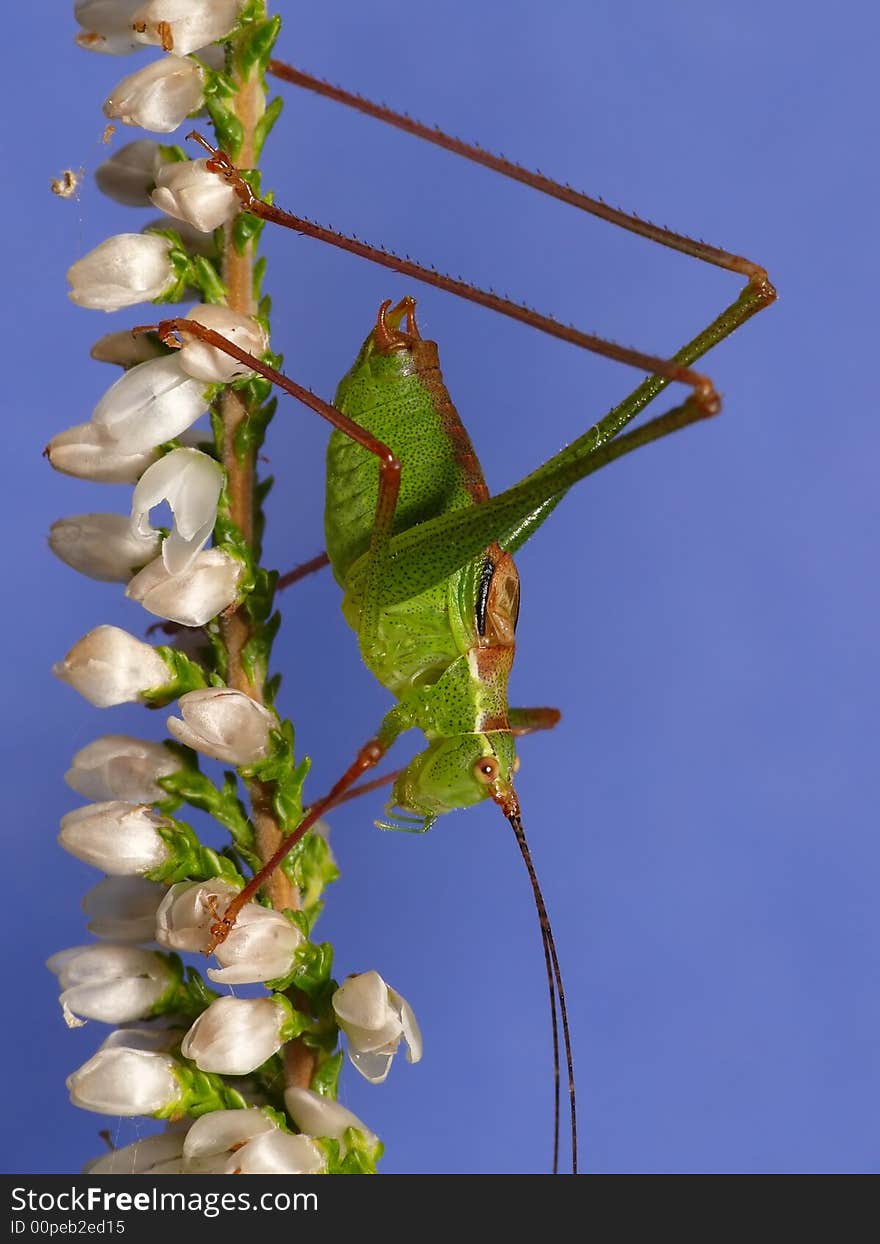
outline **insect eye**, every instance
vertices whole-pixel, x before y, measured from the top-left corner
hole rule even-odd
[[[475,764],[473,768],[474,775],[478,781],[484,784],[489,785],[497,779],[499,769],[497,760],[491,757],[482,757]]]

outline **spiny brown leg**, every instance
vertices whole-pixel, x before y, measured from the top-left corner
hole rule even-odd
[[[427,125],[359,95],[345,90],[278,60],[271,59],[267,71],[280,79],[336,101],[548,195],[635,234],[724,269],[741,274],[754,286],[766,290],[768,304],[774,300],[775,293],[764,268],[748,259],[643,220],[545,176],[441,131],[438,127]]]
[[[331,810],[339,806],[392,783],[405,771],[401,768],[382,775],[371,780],[362,783],[340,796],[327,810]]]
[[[187,136],[198,142],[211,156],[206,167],[220,176],[234,189],[245,211],[260,218],[330,244],[403,275],[408,276],[509,317],[554,337],[599,355],[671,381],[682,383],[693,387],[695,400],[709,413],[716,413],[721,403],[710,379],[686,366],[617,344],[562,323],[551,317],[461,280],[438,272],[434,269],[322,226],[283,210],[256,197],[247,182],[225,153],[211,146],[203,136],[194,131]]]
[[[280,576],[276,584],[276,590],[283,590],[310,575],[329,565],[329,557],[325,551],[306,562],[302,563]]]
[[[301,822],[293,832],[285,837],[274,854],[228,906],[221,917],[211,925],[211,941],[206,951],[209,955],[225,940],[235,923],[237,916],[243,907],[256,896],[263,885],[280,865],[291,850],[326,811],[343,800],[344,796],[363,774],[378,763],[387,749],[387,744],[377,737],[369,741],[359,752],[355,760],[326,796],[311,806]]]

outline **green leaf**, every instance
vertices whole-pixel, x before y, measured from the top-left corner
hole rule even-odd
[[[233,243],[238,254],[243,254],[249,244],[256,244],[265,225],[264,221],[257,217],[242,211],[233,221],[232,230]]]
[[[319,1061],[318,1066],[312,1076],[309,1087],[313,1091],[332,1100],[336,1100],[338,1092],[338,1083],[344,1057],[343,1051],[339,1051]]]
[[[254,68],[258,67],[261,73],[265,70],[281,26],[281,17],[277,14],[264,21],[253,20],[253,24],[248,29],[248,5],[242,11],[240,19],[244,28],[237,42],[235,57],[241,75],[244,79],[249,76]]]
[[[227,290],[213,262],[205,256],[193,256],[191,262],[192,273],[189,282],[197,287],[201,293],[205,302],[213,304],[225,304],[227,297]]]
[[[207,675],[201,666],[178,650],[161,644],[156,650],[168,666],[170,676],[168,682],[160,686],[141,693],[141,699],[148,707],[155,708],[164,706],[189,691],[204,688],[208,685]]]
[[[254,136],[255,149],[257,157],[261,154],[263,146],[279,116],[283,108],[283,99],[275,96],[269,103],[263,115],[255,127]]]

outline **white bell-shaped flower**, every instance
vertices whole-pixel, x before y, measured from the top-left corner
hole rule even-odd
[[[182,1087],[175,1074],[178,1064],[167,1054],[134,1048],[110,1046],[99,1050],[94,1056],[68,1077],[66,1082],[73,1104],[96,1113],[122,1116],[151,1115],[174,1106],[182,1097]]]
[[[58,520],[49,529],[48,544],[57,557],[78,572],[96,580],[108,582],[127,582],[135,572],[156,557],[160,547],[160,538],[156,533],[144,535],[132,530],[128,516],[105,513],[72,516]]]
[[[256,763],[269,753],[269,731],[278,725],[274,714],[242,692],[233,689],[212,687],[185,693],[178,701],[182,718],[169,717],[166,723],[168,730],[177,741],[213,758],[237,767]]]
[[[67,279],[71,287],[69,297],[77,305],[92,309],[111,311],[144,302],[149,302],[169,292],[177,279],[170,257],[171,241],[154,233],[128,233],[111,236],[71,266],[67,273]]]
[[[259,357],[267,350],[268,339],[264,329],[255,318],[241,314],[219,305],[207,304],[194,307],[186,317],[220,334],[241,349]],[[183,343],[178,356],[182,367],[191,377],[210,383],[229,383],[235,379],[252,375],[252,371],[243,364],[221,350],[184,332],[181,336]]]
[[[47,445],[44,453],[55,470],[77,478],[99,482],[135,484],[144,471],[160,456],[155,448],[132,454],[124,451],[120,445],[108,439],[92,422],[74,426],[56,435]]]
[[[161,556],[146,566],[127,584],[126,596],[138,602],[151,614],[188,627],[201,627],[221,613],[236,601],[244,567],[240,561],[219,548],[203,549],[180,574],[170,575]]]
[[[165,163],[157,171],[155,187],[150,196],[152,203],[169,216],[188,223],[201,232],[208,233],[230,221],[240,211],[240,203],[234,188],[218,175],[207,170],[207,158]]]
[[[324,1173],[326,1166],[326,1158],[318,1146],[307,1136],[289,1134],[279,1129],[272,1132],[265,1132],[253,1139],[235,1154],[235,1172],[245,1175],[311,1175]]]
[[[320,1150],[308,1137],[291,1135],[283,1131],[258,1108],[243,1110],[216,1111],[202,1116],[189,1128],[183,1148],[186,1172],[190,1174],[317,1174],[324,1170],[326,1163]]]
[[[281,978],[292,970],[296,951],[305,939],[298,928],[280,912],[264,907],[257,903],[248,903],[239,911],[235,924],[224,942],[217,946],[214,953],[221,967],[208,969],[207,975],[214,982],[229,985],[253,983]]]
[[[186,117],[200,108],[204,100],[202,71],[194,61],[178,56],[164,56],[123,79],[114,89],[103,105],[104,114],[110,119],[158,133],[170,133],[182,123]]]
[[[74,645],[62,661],[52,667],[53,675],[70,685],[96,707],[105,707],[139,700],[142,693],[165,685],[172,676],[160,654],[153,647],[115,626],[102,625],[89,632]]]
[[[92,421],[102,434],[130,454],[144,451],[176,437],[194,424],[207,409],[204,384],[186,375],[175,353],[143,362],[130,368],[111,385],[94,409]]]
[[[56,953],[47,962],[47,966],[58,978],[62,991],[60,999],[65,1020],[69,1027],[78,1027],[87,1019],[116,1024],[148,1018],[159,1001],[174,987],[174,976],[166,961],[159,954],[132,946],[100,944],[73,948]]]
[[[368,1144],[375,1144],[378,1138],[356,1115],[336,1101],[303,1087],[291,1086],[284,1093],[285,1104],[289,1115],[299,1129],[310,1136],[342,1140],[347,1128],[354,1128],[362,1132]]]
[[[332,996],[332,1004],[339,1026],[345,1033],[348,1040],[348,1055],[353,1065],[371,1084],[384,1082],[401,1039],[406,1043],[408,1062],[418,1062],[422,1055],[422,1038],[413,1012],[406,1000],[388,985],[376,971],[348,976]]]
[[[158,832],[165,824],[163,819],[142,806],[119,801],[106,801],[88,805],[66,814],[61,821],[60,845],[77,858],[95,866],[112,876],[143,875],[160,867],[168,858],[168,847]]]
[[[116,202],[126,206],[141,207],[150,207],[150,194],[156,183],[157,174],[163,163],[159,144],[153,139],[141,139],[124,145],[96,168],[94,175],[96,183],[101,192]]]
[[[165,886],[136,876],[109,876],[89,890],[82,899],[81,906],[88,919],[87,928],[95,936],[103,940],[133,943],[153,942],[155,935],[155,927],[157,910],[166,892]]]
[[[211,938],[210,927],[238,893],[235,887],[216,878],[198,882],[180,882],[172,885],[165,895],[156,913],[155,936],[160,944],[173,950],[194,953],[206,953]]]
[[[135,35],[142,43],[157,44],[179,56],[185,56],[223,38],[233,30],[236,24],[242,0],[148,0],[147,4],[141,0],[141,6],[134,14]]]
[[[132,52],[139,44],[132,27],[133,17],[142,0],[77,0],[74,6],[74,16],[83,29],[76,35],[76,42],[82,49],[114,55],[122,55]]]
[[[155,1175],[184,1173],[183,1148],[187,1131],[175,1127],[154,1135],[141,1138],[133,1143],[111,1151],[87,1163],[82,1173],[93,1176],[108,1175]]]
[[[130,330],[118,330],[104,335],[97,340],[90,351],[90,357],[97,361],[114,364],[126,369],[151,359],[164,356],[167,352],[154,333],[140,333],[134,336]]]
[[[201,1070],[226,1075],[247,1075],[265,1062],[283,1045],[281,1030],[286,1018],[283,1008],[270,998],[243,999],[223,997],[211,1003],[190,1028],[181,1044],[181,1055],[195,1062]]]
[[[123,735],[104,735],[76,752],[65,775],[67,785],[88,800],[123,800],[135,803],[152,803],[168,798],[167,793],[156,784],[157,779],[168,776],[181,768],[182,761],[165,744]]]
[[[168,1052],[178,1044],[184,1032],[179,1028],[154,1021],[149,1027],[139,1027],[135,1025],[122,1026],[110,1032],[101,1043],[99,1050],[118,1049],[128,1049],[149,1052]]]
[[[145,472],[134,489],[131,520],[134,528],[144,534],[153,530],[149,523],[150,510],[163,503],[168,503],[174,517],[173,529],[162,545],[162,556],[167,570],[173,575],[179,574],[187,568],[209,539],[216,520],[218,502],[224,479],[223,469],[213,458],[197,450],[180,447],[168,453]]]

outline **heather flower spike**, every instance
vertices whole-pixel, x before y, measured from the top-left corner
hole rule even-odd
[[[52,669],[95,708],[127,707],[123,734],[78,727],[65,781],[85,803],[61,817],[59,846],[100,873],[81,900],[83,924],[96,941],[52,954],[63,1017],[72,1028],[89,1021],[120,1026],[66,1079],[72,1104],[100,1115],[171,1120],[167,1130],[90,1161],[88,1174],[286,1174],[373,1171],[382,1146],[357,1117],[334,1101],[340,1066],[331,948],[312,932],[337,867],[320,822],[251,902],[244,902],[222,942],[216,926],[302,817],[307,763],[294,753],[294,727],[276,709],[274,573],[259,563],[268,479],[261,479],[262,447],[276,404],[262,375],[185,330],[168,343],[141,324],[160,317],[139,311],[98,337],[90,357],[122,368],[98,397],[90,418],[53,436],[44,453],[53,469],[78,480],[129,486],[126,500],[57,519],[48,533],[52,552],[79,573],[114,586],[132,630],[97,622]],[[78,307],[111,313],[145,304],[200,300],[187,316],[255,359],[273,359],[258,232],[230,183],[209,170],[206,158],[184,159],[173,131],[204,106],[215,126],[216,146],[254,165],[280,104],[267,98],[265,75],[279,23],[262,0],[75,0],[80,46],[113,55],[152,49],[110,92],[103,109],[109,120],[148,131],[108,152],[94,173],[97,187],[119,210],[121,231],[107,237],[68,268],[69,298]],[[390,990],[384,1002],[394,1016],[380,1034],[389,1049],[400,1039],[401,1017]],[[144,226],[123,221],[129,207],[163,212]],[[132,712],[175,702],[172,714],[142,714],[143,728],[128,724]],[[252,997],[216,995],[242,985]],[[208,846],[196,830],[209,820]]]

